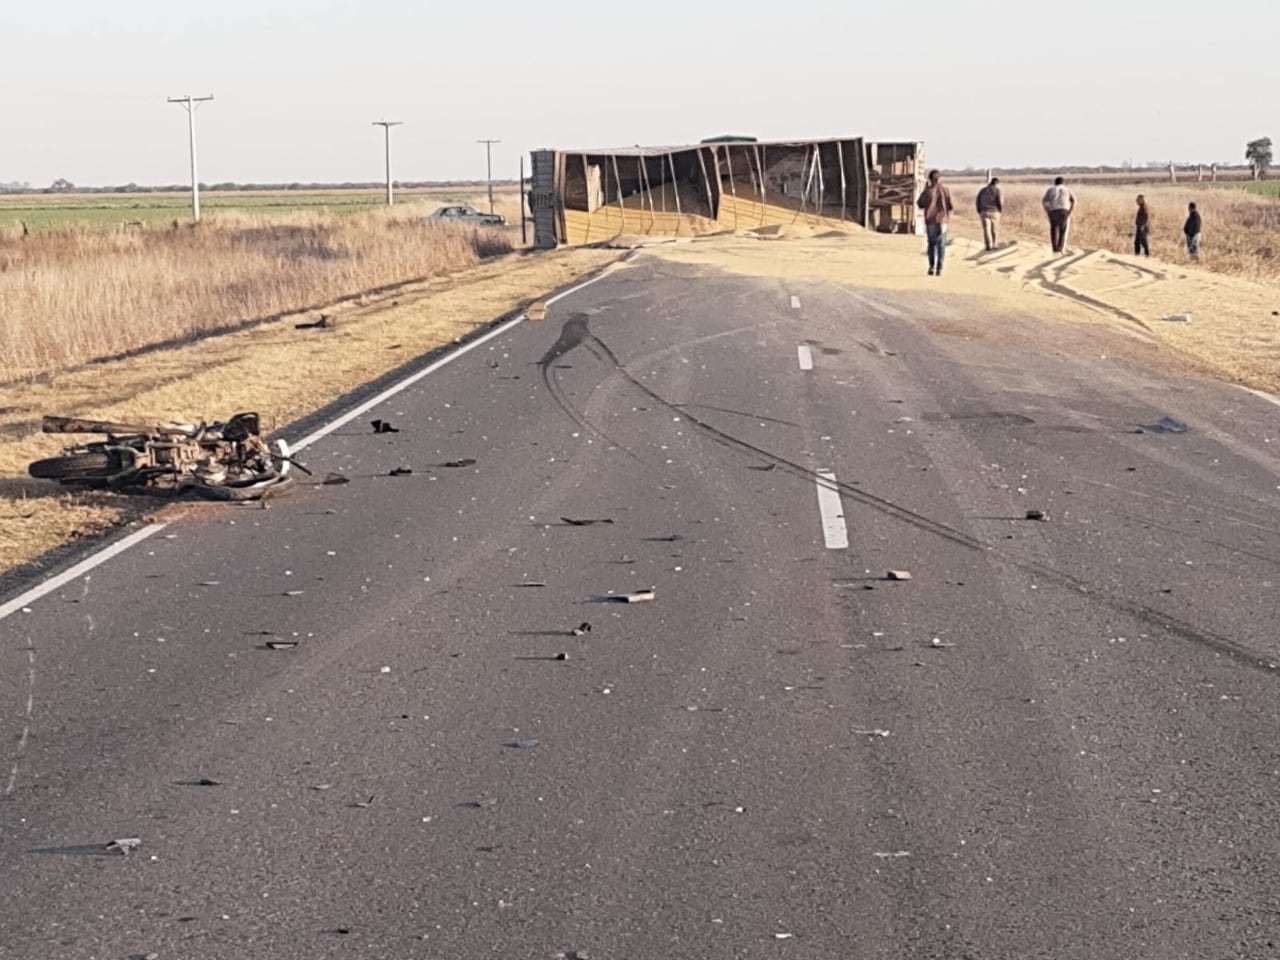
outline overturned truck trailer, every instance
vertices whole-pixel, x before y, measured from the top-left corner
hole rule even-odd
[[[914,203],[924,179],[923,145],[919,142],[869,143],[860,138],[773,142],[723,138],[689,146],[533,151],[530,199],[537,247],[599,242],[623,235],[686,236],[798,224],[820,229],[838,229],[852,225],[885,233],[920,233]]]

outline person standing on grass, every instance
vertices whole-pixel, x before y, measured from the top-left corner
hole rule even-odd
[[[1202,223],[1201,217],[1196,205],[1193,201],[1189,206],[1189,214],[1184,226],[1184,232],[1188,253],[1193,261],[1198,261],[1200,256]]]
[[[1135,219],[1134,250],[1134,256],[1150,256],[1149,237],[1150,215],[1143,195],[1137,195],[1137,211]]]
[[[941,275],[945,256],[947,229],[950,214],[953,210],[952,199],[948,188],[941,183],[940,171],[934,169],[929,172],[927,185],[917,200],[917,205],[924,213],[928,247],[929,276]]]
[[[995,250],[997,246],[997,232],[998,222],[1003,209],[998,177],[992,177],[989,183],[979,191],[976,201],[977,211],[982,225],[985,250],[989,252]]]
[[[1047,190],[1042,199],[1042,204],[1048,215],[1050,226],[1050,236],[1053,253],[1063,253],[1068,234],[1070,218],[1076,204],[1076,198],[1072,192],[1065,184],[1064,178],[1060,176],[1055,179],[1053,186]]]

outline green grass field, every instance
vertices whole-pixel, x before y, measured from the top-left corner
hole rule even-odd
[[[0,229],[19,227],[24,222],[30,231],[78,227],[122,228],[127,226],[168,224],[175,220],[184,222],[190,219],[190,194],[95,194],[37,195],[0,195]],[[201,217],[214,217],[229,211],[244,213],[284,213],[298,211],[352,213],[380,206],[385,202],[383,192],[375,190],[335,190],[307,192],[201,192]],[[475,189],[445,191],[438,188],[396,191],[396,203],[422,202],[426,205],[475,201]]]
[[[1195,183],[1190,185],[1200,188],[1242,191],[1262,196],[1280,198],[1280,179],[1274,180],[1250,181],[1211,184],[1207,183]]]

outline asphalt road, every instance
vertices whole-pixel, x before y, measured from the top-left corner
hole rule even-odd
[[[268,509],[204,504],[173,512],[164,530],[1,624],[0,957],[9,958],[730,958],[1152,958],[1253,958],[1280,955],[1279,408],[1238,388],[1158,372],[1159,352],[1118,332],[998,315],[950,297],[710,276],[645,256],[462,357],[306,451],[311,470],[347,476],[346,485],[303,485]],[[653,587],[652,601],[620,604],[611,598]],[[141,841],[126,857],[103,846],[123,837]],[[399,433],[374,434],[373,417],[390,420]],[[1186,432],[1151,429],[1171,416]]]

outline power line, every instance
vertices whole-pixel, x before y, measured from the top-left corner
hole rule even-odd
[[[489,209],[490,214],[494,213],[494,206],[492,180],[491,149],[492,145],[503,142],[499,139],[481,139],[476,142],[486,145],[487,175],[487,186]]]
[[[386,205],[390,207],[393,203],[393,193],[391,165],[390,129],[394,126],[401,125],[401,121],[373,121],[371,125],[379,125],[384,126],[386,177]]]
[[[201,97],[194,97],[188,95],[184,97],[169,97],[167,102],[182,104],[187,111],[189,120],[189,150],[190,158],[193,222],[199,222],[200,218],[199,193],[199,184],[197,170],[197,156],[195,132],[195,113],[199,103],[215,99],[212,95]]]

